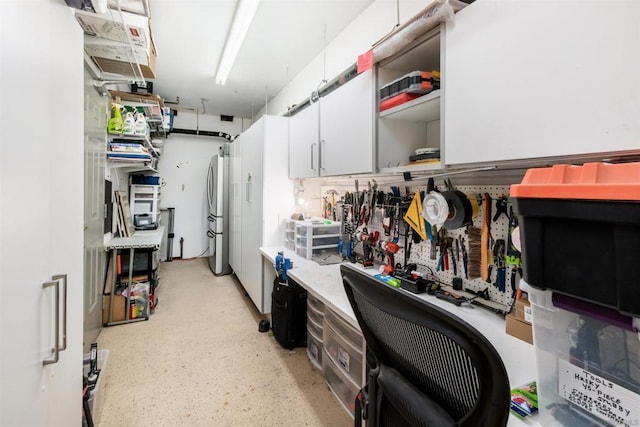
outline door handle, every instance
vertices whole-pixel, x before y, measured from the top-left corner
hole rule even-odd
[[[325,166],[324,168],[325,162],[325,154],[326,142],[323,138],[321,141],[320,150],[320,169],[325,170]]]
[[[62,346],[59,347],[59,351],[64,351],[67,347],[67,274],[61,275],[55,275],[51,278],[57,281],[62,280],[63,288],[64,289],[63,296],[63,324],[62,331],[63,329],[62,342]]]
[[[252,187],[252,182],[247,182],[246,185],[246,201],[250,203],[252,202],[252,193],[251,195]]]
[[[55,343],[52,349],[54,356],[50,359],[44,359],[42,363],[44,366],[57,363],[59,360],[59,348],[58,344],[59,340],[59,301],[60,297],[59,292],[59,280],[52,281],[43,283],[43,289],[50,287],[55,287],[55,312],[54,329]]]

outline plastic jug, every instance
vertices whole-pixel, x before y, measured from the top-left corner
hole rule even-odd
[[[123,133],[127,135],[133,135],[135,132],[135,121],[132,113],[131,112],[127,112],[125,116],[123,128]]]
[[[147,133],[147,123],[143,113],[138,113],[137,116],[135,123],[135,134],[138,135],[146,135]]]

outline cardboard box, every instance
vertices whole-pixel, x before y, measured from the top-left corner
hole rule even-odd
[[[117,45],[115,49],[110,49],[111,58],[107,58],[91,55],[93,60],[96,64],[103,72],[135,77],[140,77],[135,63],[130,62],[130,59],[122,60],[113,59],[113,55],[123,51],[118,51]],[[149,79],[154,79],[156,76],[155,72],[157,55],[153,39],[150,39],[150,47],[147,58],[146,56],[144,61],[138,61],[143,77]],[[138,51],[135,56],[138,57]]]
[[[114,298],[113,316],[112,320],[113,322],[124,321],[125,319],[126,300],[124,296],[120,295],[115,295]],[[109,315],[111,295],[104,295],[104,303],[102,319],[104,325],[109,322]]]
[[[143,48],[137,47],[132,51],[128,43],[122,43],[87,35],[85,36],[84,49],[89,56],[115,60],[125,62],[136,62],[142,65],[149,65],[150,58],[147,50]]]
[[[530,344],[533,344],[533,338],[532,325],[523,321],[518,320],[514,314],[508,314],[506,317],[506,333],[510,335],[520,339]]]
[[[532,321],[532,311],[530,303],[528,299],[523,296],[522,298],[516,301],[515,308],[515,316],[517,320],[525,322],[531,325]]]
[[[150,26],[148,17],[122,11],[122,20],[118,11],[110,10],[105,14],[99,14],[86,12],[76,9],[75,14],[76,19],[82,28],[85,34],[105,39],[128,44],[128,34],[134,46],[146,49],[151,45],[151,37]]]

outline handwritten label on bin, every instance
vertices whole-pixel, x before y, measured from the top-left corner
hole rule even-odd
[[[637,426],[640,422],[640,396],[621,386],[576,366],[563,359],[558,360],[558,392],[560,396],[603,420],[615,425],[623,427]]]

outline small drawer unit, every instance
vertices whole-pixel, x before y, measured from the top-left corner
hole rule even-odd
[[[363,368],[363,357],[362,344],[351,342],[348,337],[340,334],[325,317],[325,322],[323,328],[323,341],[325,350],[332,361],[354,384],[358,385],[362,384]]]
[[[309,303],[307,306],[307,317],[308,321],[320,326],[322,329],[322,327],[324,320],[324,311],[319,310]]]
[[[351,345],[360,350],[364,347],[364,339],[361,331],[353,327],[332,310],[328,307],[325,311],[325,317],[326,321],[337,334]]]
[[[307,301],[307,305],[323,316],[325,311],[325,306],[323,302],[319,299],[309,294],[308,293]]]
[[[317,368],[323,371],[322,362],[324,345],[323,344],[323,332],[324,310],[324,303],[310,294],[307,295],[307,329],[308,335],[307,346],[307,353],[310,360]]]
[[[285,237],[284,241],[285,247],[291,250],[295,250],[295,236],[296,220],[288,219],[285,222]]]
[[[321,371],[323,371],[322,358],[323,360],[323,342],[321,338],[322,335],[317,335],[317,330],[314,329],[309,322],[307,328],[307,354],[309,358],[313,365]]]
[[[337,253],[337,245],[340,238],[341,222],[327,221],[319,223],[308,221],[297,221],[295,224],[295,242],[296,254],[304,258],[311,259],[314,255],[318,255],[324,252],[328,252],[333,251]]]
[[[352,379],[345,375],[343,371],[336,365],[328,354],[325,348],[323,358],[323,365],[325,378],[330,389],[347,412],[353,417],[355,413],[355,399],[361,387],[354,383]]]

